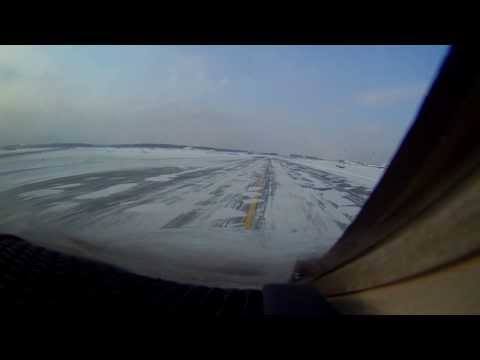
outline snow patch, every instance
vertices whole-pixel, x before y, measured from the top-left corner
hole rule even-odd
[[[213,213],[210,217],[210,219],[214,220],[229,219],[227,218],[244,217],[245,213],[241,211],[235,209],[229,208],[223,208]]]
[[[153,203],[144,204],[128,208],[126,211],[132,212],[143,213],[157,213],[161,211],[165,211],[168,207],[168,206],[162,203],[157,202],[153,202]]]
[[[52,203],[55,205],[49,207],[44,211],[46,212],[55,212],[64,211],[72,208],[78,205],[77,203],[73,202],[60,202],[56,203]]]
[[[260,197],[262,194],[258,192],[253,191],[249,191],[242,194],[246,197],[253,198]]]
[[[55,186],[51,189],[67,189],[73,187],[77,187],[83,184],[81,183],[73,183],[71,184],[63,185],[59,186]]]
[[[264,201],[261,199],[247,199],[249,200],[244,200],[243,203],[246,204],[250,204],[262,202]]]
[[[42,189],[40,190],[36,190],[19,194],[20,197],[25,198],[34,198],[52,195],[58,194],[62,192],[62,190],[46,189]]]
[[[145,178],[146,181],[165,182],[173,179],[177,176],[176,175],[168,174],[166,175],[161,175],[153,177]]]
[[[112,186],[106,188],[98,191],[82,195],[76,197],[76,199],[95,199],[97,198],[109,196],[116,193],[120,192],[125,191],[137,185],[135,184],[137,183],[126,183],[124,184],[119,184]]]

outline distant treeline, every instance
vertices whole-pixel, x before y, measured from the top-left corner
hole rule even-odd
[[[49,147],[47,148],[56,147],[61,148],[84,147],[103,147],[126,148],[171,148],[180,149],[187,148],[218,151],[229,152],[247,153],[250,151],[235,149],[220,148],[201,146],[180,145],[172,144],[161,144],[149,143],[127,144],[112,144],[108,145],[104,144],[71,143],[49,143],[45,144],[13,145],[5,146],[1,149],[12,150],[28,148],[40,148]]]
[[[219,148],[203,146],[180,145],[174,144],[139,143],[135,144],[99,144],[77,143],[47,143],[45,144],[31,144],[27,145],[23,144],[11,145],[0,147],[0,149],[9,150],[36,148],[62,148],[87,147],[116,148],[153,148],[194,149],[229,152],[255,154],[254,152],[245,150],[224,148]],[[319,157],[299,154],[290,154],[289,157],[316,160],[326,160]],[[353,162],[365,166],[384,168],[386,165],[376,165],[368,164],[358,161]],[[261,155],[279,156],[279,154],[274,152],[257,153]],[[345,160],[335,160],[341,163],[345,163]]]
[[[306,155],[296,154],[290,154],[289,156],[292,158],[301,158],[315,160],[323,160],[323,159],[318,157]]]

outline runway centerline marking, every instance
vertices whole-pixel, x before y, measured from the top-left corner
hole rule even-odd
[[[256,213],[256,211],[258,196],[253,199],[254,200],[249,205],[246,215],[244,219],[244,228],[247,230],[251,230],[253,226],[254,220]],[[264,189],[264,182],[261,176],[258,176],[256,182],[255,186],[262,189],[261,190],[257,192],[261,193]]]

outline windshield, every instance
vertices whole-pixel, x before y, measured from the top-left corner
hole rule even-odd
[[[363,207],[413,120],[447,52],[448,46],[0,46],[0,232],[19,235],[43,246],[113,264],[139,274],[181,282],[229,288],[258,288],[267,283],[288,281],[297,260],[319,257],[331,248]]]

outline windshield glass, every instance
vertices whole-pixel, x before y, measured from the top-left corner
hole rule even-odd
[[[0,46],[0,232],[16,234],[43,246],[113,264],[140,274],[181,282],[231,288],[257,288],[267,283],[288,281],[296,261],[320,256],[331,248],[354,219],[376,185],[413,120],[447,52],[448,46]]]

